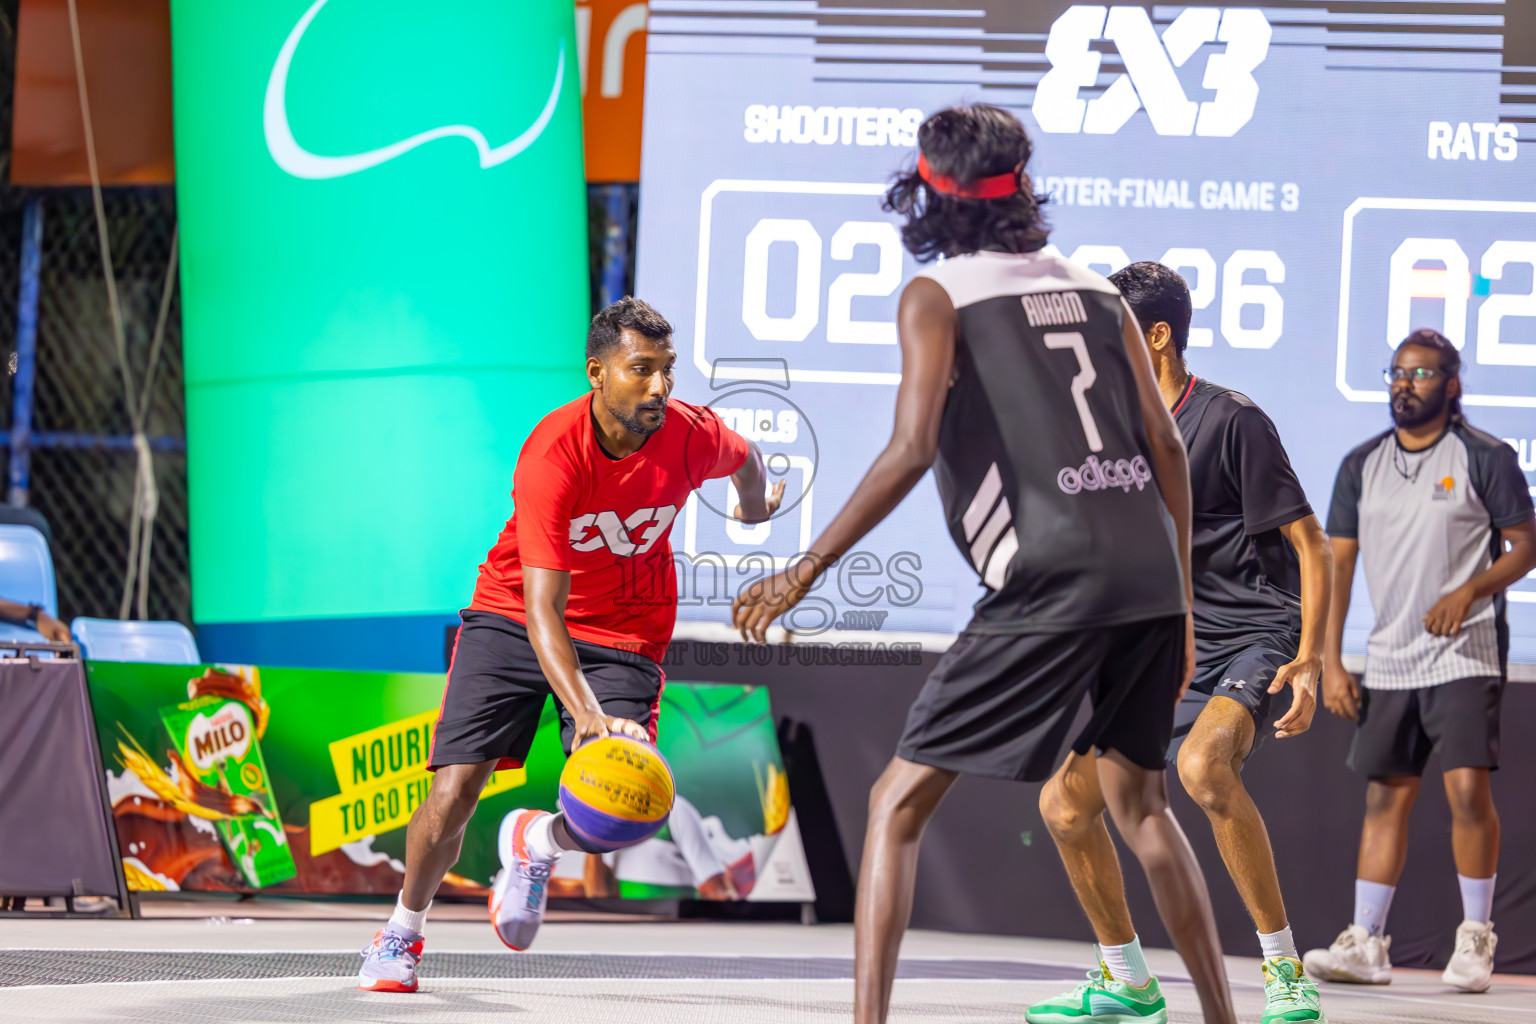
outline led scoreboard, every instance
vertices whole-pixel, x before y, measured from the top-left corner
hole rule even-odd
[[[893,173],[915,163],[917,128],[929,113],[955,103],[987,101],[1017,112],[1034,139],[1033,182],[1048,197],[1053,246],[1103,274],[1144,258],[1173,265],[1189,280],[1196,310],[1187,361],[1193,372],[1249,394],[1274,418],[1320,520],[1342,455],[1390,424],[1382,375],[1395,343],[1417,326],[1437,327],[1463,349],[1466,413],[1473,424],[1509,441],[1536,485],[1536,4],[1395,2],[1266,6],[965,2],[953,6],[889,0],[651,0],[637,290],[676,326],[679,397],[712,406],[761,447],[789,495],[774,521],[746,527],[722,515],[736,503],[728,481],[711,481],[679,518],[681,618],[722,620],[739,585],[804,550],[846,500],[888,438],[901,364],[894,316],[901,289],[918,268],[880,202]],[[975,573],[949,540],[930,477],[818,589],[791,625],[803,632],[866,629],[953,632],[980,593]],[[1510,592],[1514,660],[1536,662],[1536,578]],[[1370,616],[1364,585],[1357,587],[1348,647],[1361,652]]]

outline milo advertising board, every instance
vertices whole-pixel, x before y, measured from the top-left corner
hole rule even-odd
[[[329,671],[245,666],[178,666],[93,662],[86,667],[125,872],[135,891],[212,891],[394,895],[402,884],[406,826],[431,789],[429,760],[443,685],[442,675]],[[568,853],[555,868],[552,896],[714,899],[799,902],[814,899],[765,689],[759,687],[670,682],[662,697],[658,747],[673,769],[678,795],[667,827],[651,841],[602,857]],[[496,835],[502,817],[517,806],[555,809],[563,757],[555,708],[547,704],[525,768],[494,772],[466,833],[461,856],[443,883],[440,895],[483,896],[497,870]]]
[[[247,885],[258,889],[294,877],[296,869],[269,786],[267,773],[255,737],[255,728],[250,709],[239,700],[207,695],[193,701],[160,709],[160,713],[171,740],[178,768],[186,773],[194,787],[216,797],[223,806],[215,825],[226,855]]]

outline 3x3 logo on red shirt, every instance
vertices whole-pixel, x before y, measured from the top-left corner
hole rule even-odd
[[[677,506],[670,505],[642,508],[621,519],[615,511],[584,514],[570,520],[569,540],[575,551],[590,552],[605,546],[616,555],[626,557],[645,553],[666,536],[677,513]]]

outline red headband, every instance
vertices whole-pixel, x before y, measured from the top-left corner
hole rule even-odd
[[[919,176],[933,188],[940,193],[967,199],[996,199],[1009,197],[1019,192],[1019,177],[1023,164],[1019,165],[1009,172],[978,179],[970,184],[964,184],[953,177],[932,172],[924,154],[919,153],[917,168]]]

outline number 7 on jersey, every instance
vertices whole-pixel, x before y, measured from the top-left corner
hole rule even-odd
[[[1096,453],[1102,451],[1104,446],[1100,433],[1086,399],[1086,392],[1096,381],[1096,371],[1092,364],[1083,335],[1079,332],[1053,332],[1043,334],[1044,345],[1051,349],[1071,349],[1078,359],[1079,371],[1072,379],[1071,392],[1090,450]]]

